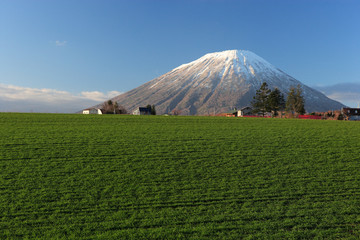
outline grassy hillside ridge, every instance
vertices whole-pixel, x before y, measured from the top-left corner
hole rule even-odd
[[[136,116],[104,115],[27,114],[0,113],[0,238],[74,238],[79,239],[154,238],[226,239],[277,238],[354,238],[360,234],[360,172],[360,126],[357,122],[272,119],[251,119],[208,117]]]

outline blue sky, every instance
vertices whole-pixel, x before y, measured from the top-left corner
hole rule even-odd
[[[32,93],[51,92],[53,97],[59,93],[71,95],[75,99],[91,99],[94,103],[101,101],[118,93],[127,91],[163,74],[180,65],[194,60],[210,52],[232,49],[244,49],[252,51],[297,79],[310,86],[327,86],[345,83],[360,83],[360,1],[354,0],[195,0],[188,1],[164,0],[131,0],[125,1],[95,0],[52,0],[0,0],[0,93],[10,101],[18,100],[16,95],[8,92],[27,92],[30,97]],[[2,105],[0,111],[12,111]],[[33,111],[38,111],[35,104]],[[7,88],[13,89],[7,92]]]

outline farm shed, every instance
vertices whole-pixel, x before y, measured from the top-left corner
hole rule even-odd
[[[247,106],[248,107],[241,108],[243,109],[238,110],[237,115],[239,117],[247,116],[252,114],[252,108]]]
[[[346,118],[349,120],[351,120],[360,121],[360,108],[342,108],[342,113],[345,117]]]
[[[138,107],[134,112],[133,110],[133,115],[151,115],[151,108],[143,107]]]
[[[90,109],[85,109],[83,110],[83,114],[102,114],[102,110],[97,108],[88,108]]]

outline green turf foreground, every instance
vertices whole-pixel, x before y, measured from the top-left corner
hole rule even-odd
[[[360,235],[360,122],[310,120],[252,119],[208,117],[133,116],[0,113],[0,239],[215,239],[358,239]]]

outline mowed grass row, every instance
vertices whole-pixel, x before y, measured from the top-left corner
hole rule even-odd
[[[254,119],[207,117],[133,116],[42,114],[25,114],[1,113],[0,121],[0,239],[27,238],[120,239],[208,239],[272,239],[285,238],[302,239],[307,238],[356,239],[360,234],[360,122],[271,119]]]

